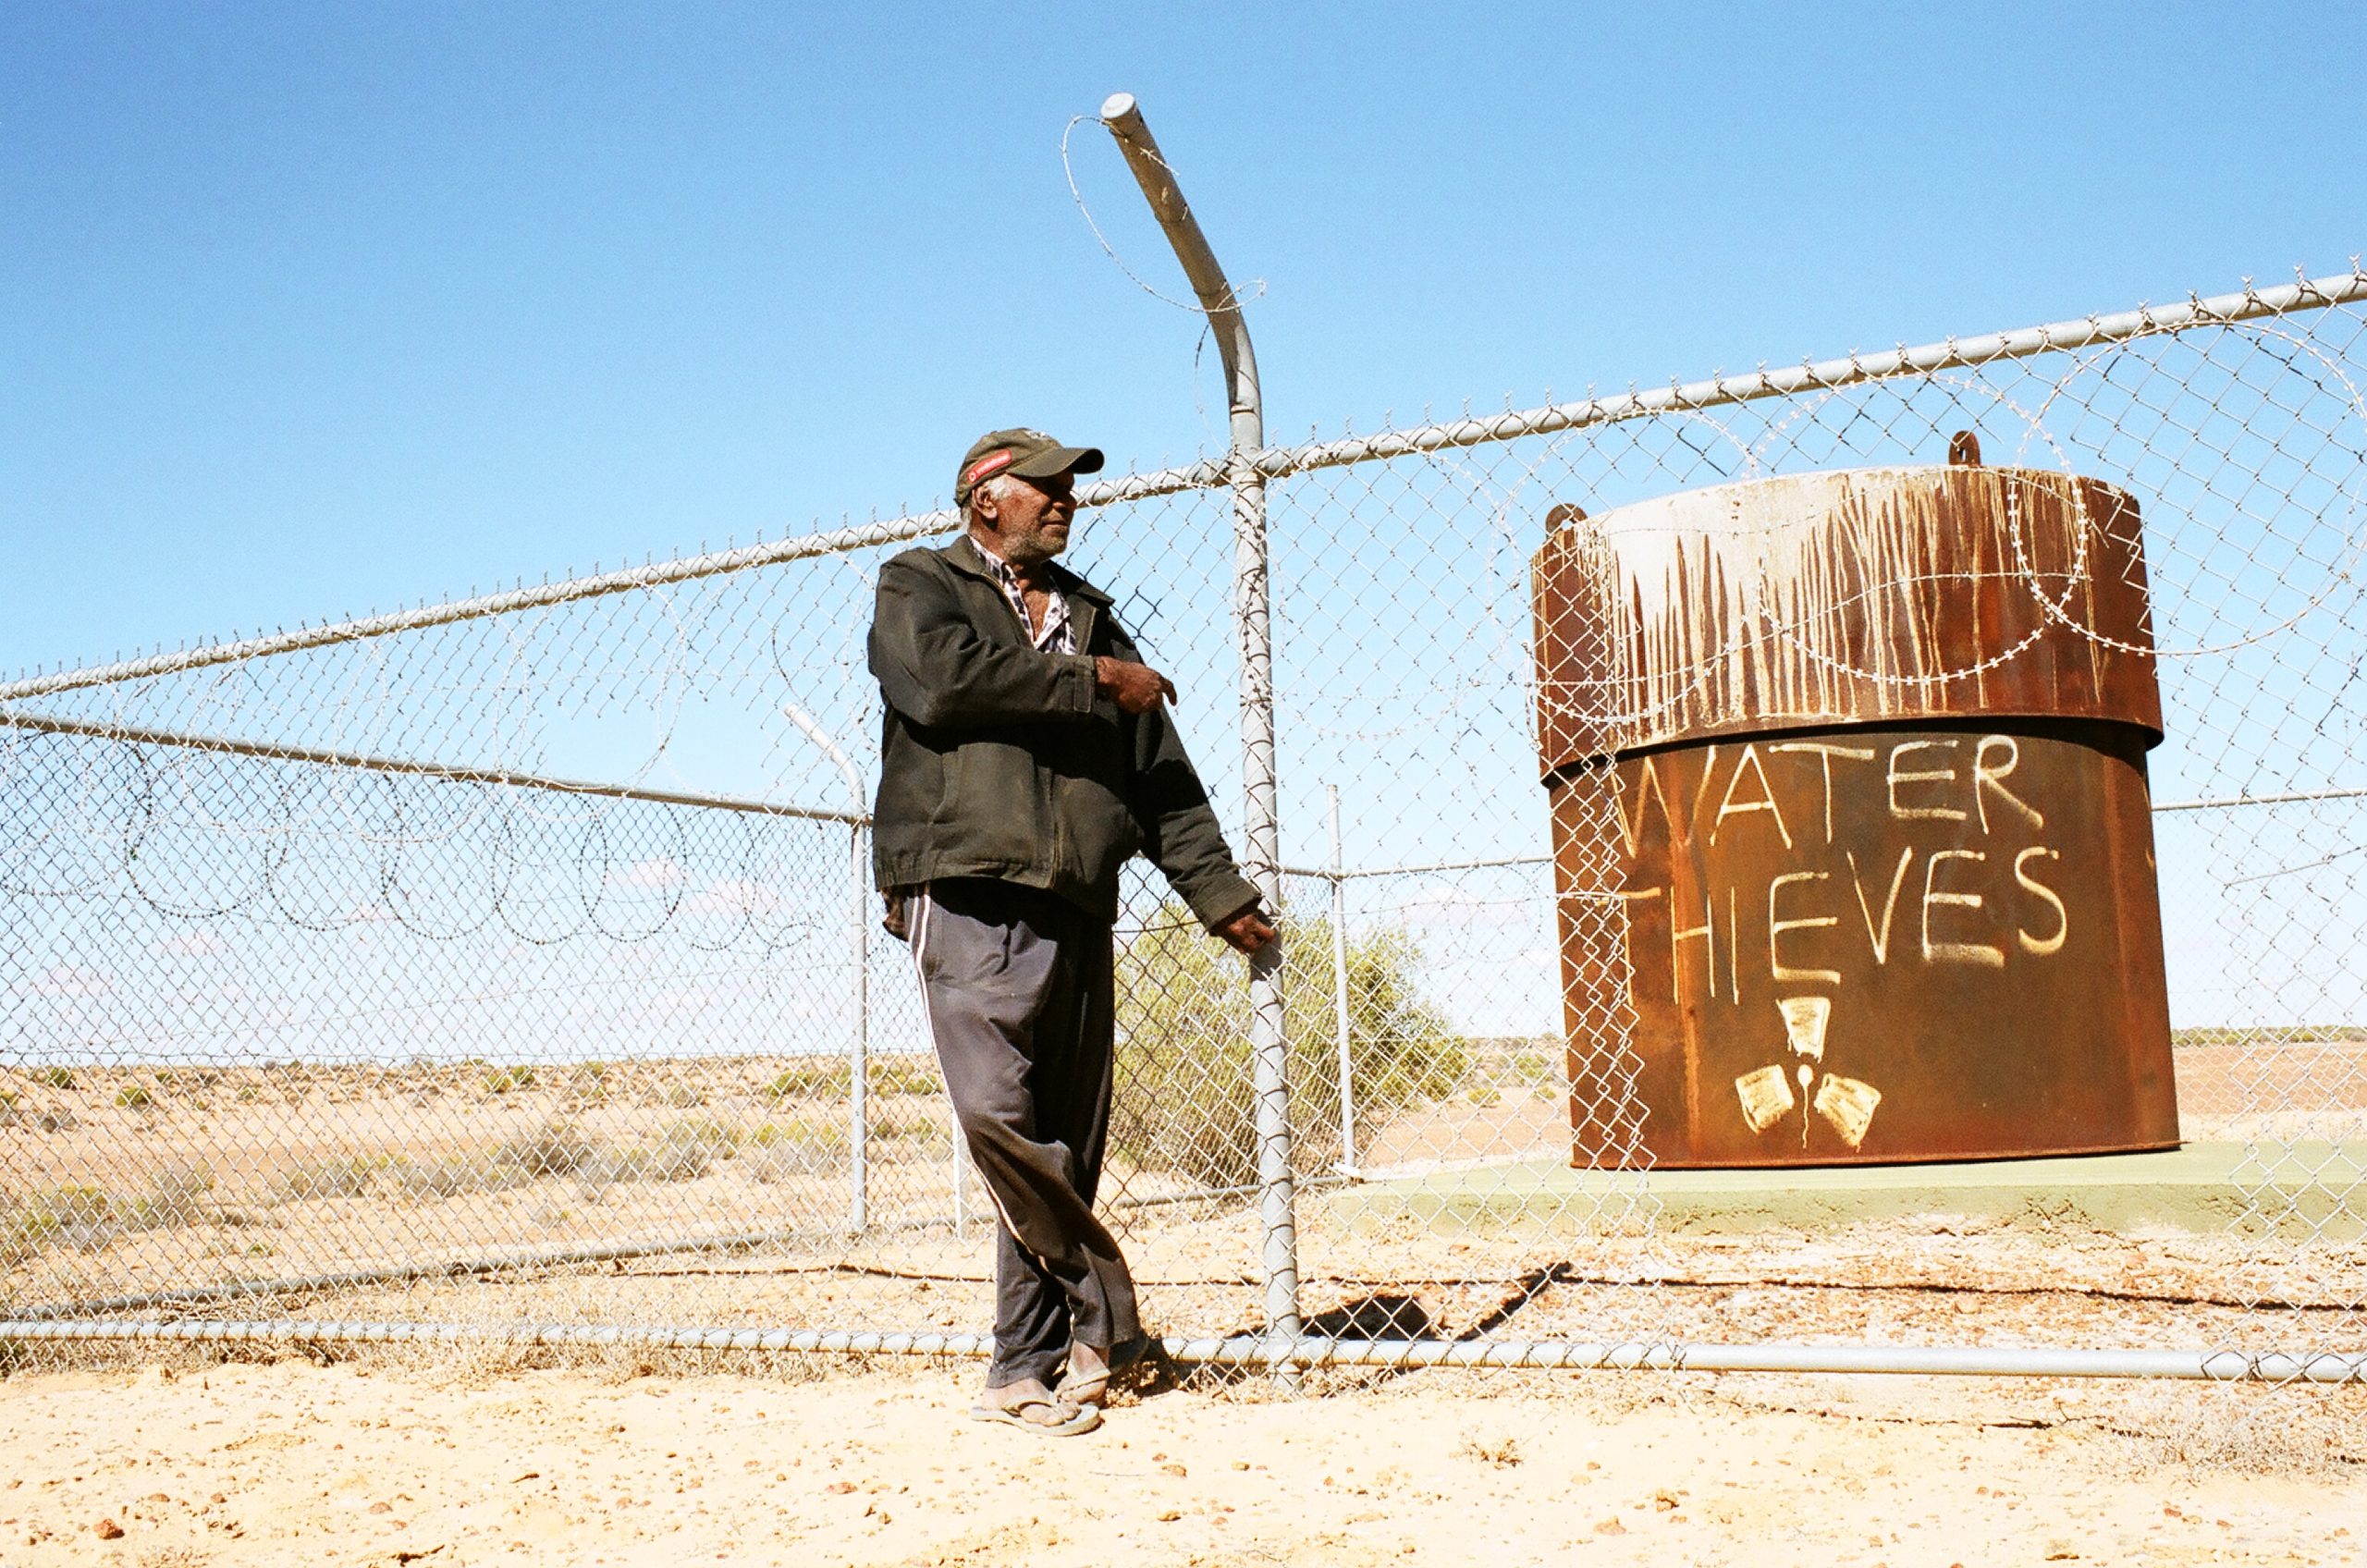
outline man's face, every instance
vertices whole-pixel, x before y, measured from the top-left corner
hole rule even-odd
[[[1045,478],[1006,477],[977,496],[976,519],[994,538],[997,551],[1009,563],[1031,565],[1047,561],[1061,553],[1068,544],[1075,508],[1073,475],[1062,474]]]

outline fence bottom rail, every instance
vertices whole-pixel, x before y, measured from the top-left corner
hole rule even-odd
[[[1161,1340],[1164,1354],[1176,1363],[1245,1368],[1469,1369],[1738,1372],[2156,1379],[2238,1382],[2367,1383],[2367,1352],[2314,1354],[1892,1345],[1617,1343],[1571,1341],[1359,1340],[1245,1335]],[[508,1342],[524,1345],[984,1358],[993,1352],[992,1335],[938,1331],[877,1331],[680,1327],[309,1321],[0,1321],[0,1350],[12,1342],[126,1341],[324,1344]]]

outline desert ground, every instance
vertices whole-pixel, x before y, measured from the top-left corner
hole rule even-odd
[[[540,1349],[492,1341],[476,1346],[0,1345],[0,1565],[615,1563],[1353,1565],[1481,1562],[1967,1564],[2060,1562],[2367,1564],[2367,1389],[1594,1373],[1318,1373],[1294,1390],[1183,1367],[1126,1390],[1101,1433],[1057,1441],[966,1419],[975,1363]],[[12,1310],[252,1280],[272,1289],[70,1314],[400,1321],[982,1329],[989,1316],[983,1223],[947,1224],[953,1178],[933,1084],[876,1083],[872,1237],[848,1235],[837,1084],[752,1061],[520,1074],[491,1069],[83,1072],[70,1086],[19,1070],[0,1156]],[[1327,1223],[1321,1190],[1302,1200],[1303,1297],[1318,1330],[1369,1334],[2321,1349],[2353,1347],[2367,1243],[2357,1237],[2080,1231],[2040,1212],[2003,1220],[1927,1216],[1831,1230],[1698,1235]],[[1246,1201],[1171,1203],[1170,1172],[1128,1172],[1123,1225],[1149,1308],[1169,1332],[1245,1332],[1257,1324],[1257,1218]],[[1564,1145],[1556,1098],[1464,1093],[1377,1126],[1369,1146],[1407,1166],[1533,1157]],[[2180,1053],[2191,1136],[2277,1136],[2244,1123],[2243,1060],[2210,1047]],[[689,1238],[690,1247],[446,1278],[386,1267],[637,1238]],[[2340,1100],[2292,1109],[2313,1127],[2355,1117],[2362,1046],[2344,1039],[2291,1076]],[[758,1244],[699,1239],[786,1226]]]
[[[1121,1400],[1099,1433],[1054,1440],[963,1418],[974,1367],[886,1363],[863,1368],[606,1366],[538,1370],[513,1356],[420,1366],[289,1359],[21,1374],[0,1387],[0,1563],[194,1568],[203,1564],[1172,1564],[1179,1568],[1558,1562],[1943,1565],[2036,1562],[2331,1564],[2367,1563],[2367,1392],[2177,1386],[1585,1374],[1429,1381],[1429,1374],[1331,1390],[1158,1384]]]
[[[845,1070],[836,1059],[707,1059],[547,1065],[6,1068],[0,1082],[0,1311],[251,1281],[284,1280],[483,1258],[762,1235],[793,1250],[843,1252],[852,1189]],[[1568,1158],[1567,1109],[1553,1061],[1518,1043],[1473,1058],[1447,1092],[1390,1102],[1363,1130],[1359,1160],[1369,1171],[1417,1175]],[[948,1111],[933,1072],[904,1058],[874,1062],[866,1122],[867,1262],[936,1272],[938,1233],[967,1258],[966,1236],[988,1219],[982,1194],[963,1185]],[[2205,1043],[2177,1052],[2183,1133],[2198,1139],[2324,1139],[2367,1114],[2367,1038],[2351,1034],[2252,1052]],[[1160,1219],[1176,1200],[1249,1180],[1249,1171],[1188,1140],[1228,1120],[1143,1093],[1122,1107],[1120,1145],[1102,1194],[1127,1235],[1155,1247],[1173,1243],[1172,1272],[1215,1280],[1238,1275],[1257,1249],[1190,1207],[1199,1243]],[[1313,1195],[1327,1177],[1319,1146],[1307,1165]],[[1388,1266],[1376,1256],[1351,1271],[1380,1278]],[[1451,1273],[1447,1259],[1404,1265]],[[1151,1124],[1130,1149],[1124,1129]]]

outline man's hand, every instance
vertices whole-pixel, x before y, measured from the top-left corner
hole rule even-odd
[[[1277,935],[1276,929],[1265,917],[1259,906],[1252,903],[1220,924],[1215,932],[1235,949],[1245,954],[1254,954],[1273,941]]]
[[[1178,697],[1175,686],[1164,676],[1144,665],[1122,660],[1108,655],[1096,655],[1096,689],[1112,698],[1124,712],[1137,717],[1156,708],[1162,700],[1172,702]]]

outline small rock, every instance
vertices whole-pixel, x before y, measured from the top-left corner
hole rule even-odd
[[[1593,1527],[1594,1533],[1605,1536],[1624,1536],[1628,1532],[1617,1516],[1613,1515],[1596,1524]]]
[[[372,1504],[365,1511],[369,1513],[375,1515],[386,1514],[392,1513],[392,1503],[382,1501]]]
[[[1171,1463],[1161,1466],[1162,1471],[1168,1475],[1180,1477],[1187,1476],[1187,1468],[1184,1464]]]
[[[842,1480],[830,1483],[824,1488],[825,1492],[831,1495],[849,1495],[856,1489],[854,1483]]]
[[[1162,1511],[1156,1516],[1159,1522],[1174,1522],[1180,1520],[1181,1516],[1180,1511],[1175,1509],[1168,1509]]]
[[[94,1533],[102,1539],[111,1540],[122,1537],[125,1533],[123,1527],[111,1518],[102,1518],[94,1527]]]

